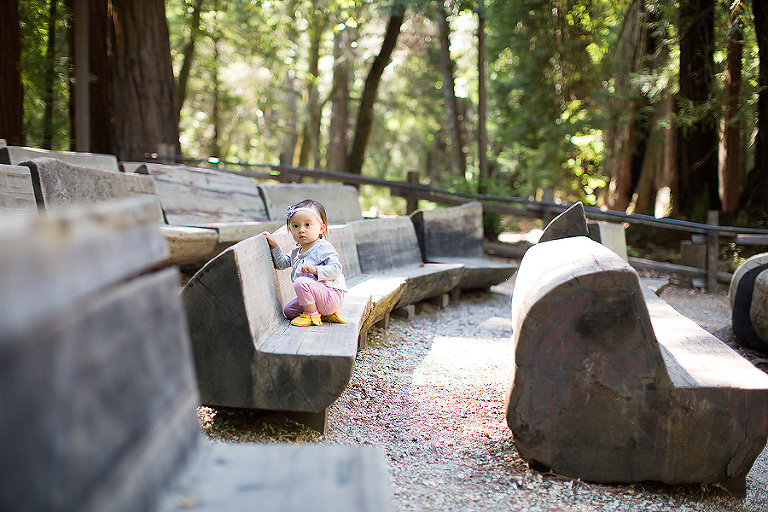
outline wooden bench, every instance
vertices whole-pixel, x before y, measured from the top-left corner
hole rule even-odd
[[[749,258],[739,266],[734,274],[729,286],[729,299],[732,315],[732,328],[739,342],[746,346],[762,352],[768,352],[768,328],[765,317],[768,313],[768,305],[766,301],[766,282],[768,275],[768,253],[761,253]]]
[[[410,215],[416,231],[423,260],[427,262],[440,263],[458,263],[464,266],[464,273],[457,289],[486,289],[507,279],[516,272],[517,266],[484,258],[482,205],[478,203],[468,203],[460,206],[430,210],[417,210]]]
[[[247,177],[205,169],[177,165],[143,164],[136,169],[136,174],[149,174],[154,178],[158,194],[167,223],[171,225],[215,229],[219,235],[217,253],[232,244],[265,231],[271,231],[278,228],[284,221],[284,217],[275,221],[270,219],[260,191],[255,181]]]
[[[321,326],[304,328],[292,326],[282,313],[283,303],[290,299],[282,291],[265,236],[256,236],[233,245],[211,260],[187,282],[181,293],[187,314],[201,396],[203,404],[300,413],[294,417],[322,432],[325,426],[327,407],[342,393],[350,379],[364,320],[370,308],[370,297],[347,296],[341,311],[348,321],[344,324],[325,323]]]
[[[406,283],[404,291],[394,308],[407,308],[408,314],[412,315],[415,311],[414,305],[426,299],[437,298],[442,306],[447,305],[450,292],[456,288],[461,280],[464,272],[463,265],[456,263],[425,263],[421,255],[415,230],[413,224],[407,216],[365,220],[348,223],[353,229],[361,272],[379,277],[405,279]]]
[[[322,184],[273,184],[263,183],[258,185],[263,197],[266,208],[270,219],[284,222],[287,207],[305,199],[313,199],[323,204],[330,224],[340,224],[363,219],[356,188],[348,185]]]
[[[37,212],[37,207],[28,168],[21,166],[0,164],[0,210]]]
[[[10,414],[0,425],[0,459],[10,465],[0,482],[0,510],[111,511],[245,510],[257,503],[262,510],[384,511],[389,509],[388,477],[383,456],[372,447],[214,444],[204,440],[195,411],[198,400],[190,346],[178,289],[177,269],[146,272],[166,256],[166,245],[154,222],[154,202],[139,198],[72,212],[4,219],[0,226],[0,406]]]
[[[39,158],[52,158],[75,166],[96,169],[113,172],[120,172],[120,168],[118,162],[117,157],[113,155],[81,152],[55,151],[28,147],[16,146],[4,146],[0,148],[0,164],[13,165],[19,165],[23,162]]]
[[[529,462],[540,464],[567,476],[598,482],[631,482],[654,481],[670,484],[721,483],[740,496],[745,494],[746,475],[768,440],[768,376],[692,321],[683,317],[651,292],[642,290],[636,273],[619,255],[586,237],[570,237],[537,244],[528,250],[517,273],[512,308],[515,371],[507,402],[507,420],[520,455]]]

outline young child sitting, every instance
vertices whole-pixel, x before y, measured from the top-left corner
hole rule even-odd
[[[263,232],[271,248],[274,265],[278,269],[291,268],[291,277],[297,297],[284,306],[284,314],[294,326],[322,325],[321,318],[329,322],[342,323],[347,322],[339,311],[347,291],[346,284],[338,254],[333,245],[324,238],[327,228],[327,215],[322,203],[310,199],[306,199],[288,207],[286,213],[288,229],[296,243],[289,255],[285,255],[274,238],[267,232]]]

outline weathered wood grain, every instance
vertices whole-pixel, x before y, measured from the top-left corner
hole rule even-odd
[[[81,152],[56,151],[27,147],[14,146],[5,146],[0,148],[0,164],[15,165],[19,165],[27,161],[39,158],[53,158],[71,165],[113,172],[120,172],[118,161],[115,155]]]
[[[424,263],[422,258],[413,224],[408,217],[396,217],[359,221],[348,223],[353,229],[361,271],[366,274],[394,279],[401,278],[406,280],[405,288],[395,307],[403,307],[428,298],[447,293],[454,289],[462,279],[464,269],[461,264],[441,263]]]
[[[762,342],[763,352],[768,351],[768,268],[757,275],[755,280],[750,308],[750,320],[756,335]]]
[[[166,219],[169,224],[206,227],[213,223],[249,223],[269,220],[265,205],[255,181],[247,177],[205,169],[174,165],[144,164],[135,171],[139,174],[150,174],[154,180]],[[250,231],[247,236],[254,236],[265,229]]]
[[[325,184],[268,184],[264,183],[259,185],[270,219],[284,221],[287,207],[305,199],[312,199],[321,202],[326,210],[329,224],[339,224],[363,219],[356,188],[347,185]]]
[[[198,268],[219,253],[219,235],[215,229],[180,226],[160,225],[160,232],[164,235],[170,253],[165,263],[184,267],[189,266]]]
[[[423,258],[425,262],[460,264],[464,266],[464,274],[458,285],[458,289],[485,289],[508,279],[515,271],[518,266],[485,258],[483,247],[483,230],[482,205],[478,203],[468,203],[460,206],[430,210],[416,210],[410,217],[413,223]]]
[[[587,224],[582,202],[577,202],[557,216],[550,222],[546,226],[538,242],[544,242],[568,237],[583,236],[589,236]]]
[[[20,210],[25,211],[36,212],[37,208],[29,168],[22,166],[0,164],[0,209]]]
[[[515,370],[507,401],[507,418],[521,456],[569,476],[597,482],[628,482],[657,481],[671,484],[720,483],[743,495],[747,473],[768,439],[768,377],[693,322],[682,317],[648,290],[645,297],[636,273],[612,251],[584,237],[572,237],[535,245],[525,255],[517,276],[512,305]]]
[[[587,225],[589,236],[591,239],[604,245],[615,252],[624,260],[628,262],[628,257],[626,245],[626,239],[624,227],[620,224],[602,221],[588,221]]]
[[[734,274],[729,286],[729,298],[732,315],[732,325],[734,333],[739,341],[748,347],[763,351],[768,351],[768,340],[763,340],[755,331],[752,321],[751,312],[755,282],[758,275],[768,269],[768,253],[761,253],[749,258],[739,266]]]
[[[38,158],[24,163],[30,170],[38,207],[47,210],[68,207],[75,205],[92,205],[100,202],[130,197],[145,196],[152,198],[155,202],[156,220],[160,223],[163,218],[155,187],[154,181],[150,177],[111,172],[72,165],[50,158]]]
[[[273,410],[321,412],[337,398],[348,383],[357,349],[358,332],[369,306],[368,301],[346,300],[342,312],[348,320],[346,324],[324,324],[318,328],[293,328],[283,316],[276,275],[267,241],[262,235],[235,244],[206,264],[184,287],[182,294],[187,312],[201,395],[205,404]]]

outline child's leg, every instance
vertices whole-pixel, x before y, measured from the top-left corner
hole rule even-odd
[[[305,310],[299,303],[298,299],[293,299],[287,303],[283,310],[284,315],[287,319],[291,319],[295,318],[301,314]]]
[[[305,277],[298,277],[294,282],[294,288],[297,294],[297,300],[299,305],[307,312],[319,311],[321,315],[328,315],[338,310],[343,302],[345,291],[327,287],[322,283],[313,279]]]

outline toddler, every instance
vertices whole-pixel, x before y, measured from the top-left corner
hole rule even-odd
[[[338,254],[333,245],[324,238],[327,228],[327,215],[322,203],[310,199],[306,199],[288,207],[286,213],[288,229],[296,243],[289,255],[285,255],[274,238],[267,232],[263,232],[271,248],[274,265],[278,269],[291,268],[291,277],[297,297],[283,307],[286,318],[292,319],[291,324],[295,326],[322,325],[321,318],[329,322],[342,323],[347,322],[339,311],[347,291],[346,284]]]

